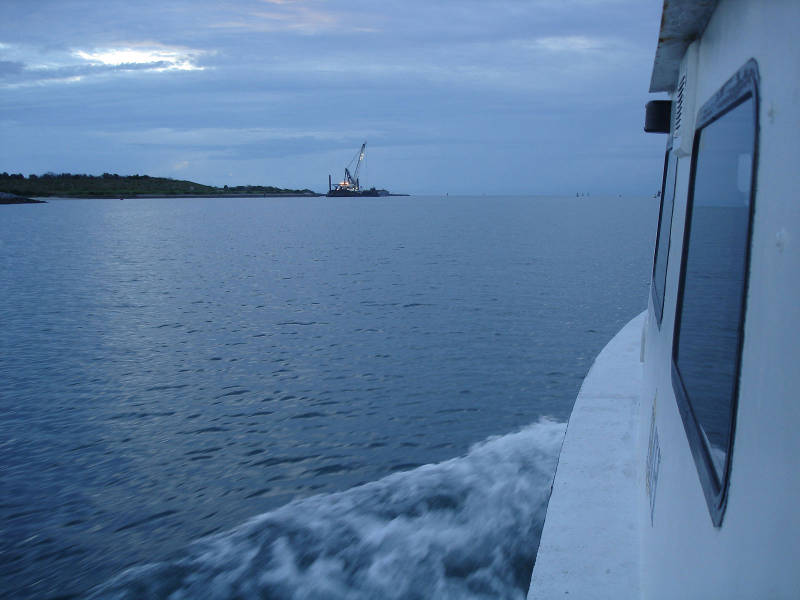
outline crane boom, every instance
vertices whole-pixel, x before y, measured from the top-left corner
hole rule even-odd
[[[365,155],[366,140],[362,145],[359,152],[357,161],[356,166],[353,173],[353,178],[358,186],[358,181],[359,171]]]

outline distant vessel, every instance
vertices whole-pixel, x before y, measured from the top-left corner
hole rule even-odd
[[[366,141],[364,142],[359,151],[344,170],[344,179],[336,184],[332,184],[331,175],[329,175],[329,190],[326,196],[331,197],[346,197],[363,196],[370,197],[387,196],[392,195],[386,190],[373,187],[366,189],[361,189],[359,179],[359,172],[365,156]],[[351,175],[350,169],[355,161],[355,167]]]

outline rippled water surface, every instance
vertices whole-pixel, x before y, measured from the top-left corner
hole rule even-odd
[[[594,356],[623,323],[645,307],[657,204],[651,199],[508,197],[405,198],[54,200],[45,205],[0,206],[0,593],[22,598],[81,595],[104,583],[97,594],[145,589],[156,596],[183,590],[187,596],[327,597],[423,596],[511,596],[527,585],[540,521],[563,427],[580,383]]]

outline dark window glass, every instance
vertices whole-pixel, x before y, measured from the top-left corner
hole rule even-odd
[[[665,287],[672,221],[677,165],[677,160],[674,153],[670,151],[667,155],[664,179],[662,189],[662,196],[657,235],[653,271],[653,293],[654,305],[659,326],[663,317],[663,307],[665,295]]]
[[[700,430],[700,437],[708,452],[718,487],[723,480],[731,441],[733,413],[737,388],[746,285],[752,174],[756,131],[754,99],[750,95],[742,102],[700,130],[695,145],[696,162],[692,198],[688,207],[685,258],[680,305],[676,328],[675,362],[680,379]]]

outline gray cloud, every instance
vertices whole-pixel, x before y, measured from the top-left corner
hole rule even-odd
[[[641,117],[658,27],[659,1],[609,0],[604,2],[504,0],[489,4],[472,0],[429,2],[389,0],[379,3],[356,0],[346,4],[318,1],[279,2],[244,0],[222,4],[209,0],[131,3],[114,0],[104,3],[41,0],[35,3],[8,2],[0,6],[0,20],[7,24],[0,36],[0,137],[16,140],[14,153],[0,148],[2,171],[150,172],[155,175],[179,175],[210,183],[259,183],[305,187],[339,169],[363,139],[369,139],[374,172],[385,179],[378,185],[408,186],[407,170],[415,171],[414,192],[460,191],[482,183],[495,190],[500,183],[472,177],[472,171],[486,168],[502,174],[503,191],[572,193],[574,185],[612,192],[651,191],[659,177],[663,140],[641,133]]]
[[[0,78],[8,78],[8,77],[20,74],[24,68],[24,64],[20,62],[14,61],[0,61]]]

